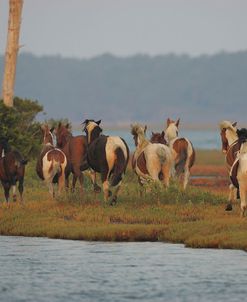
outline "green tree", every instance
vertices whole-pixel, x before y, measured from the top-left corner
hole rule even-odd
[[[42,136],[40,124],[36,119],[37,114],[43,111],[43,107],[36,101],[25,99],[23,100],[19,98],[15,97],[14,100],[14,107],[8,107],[4,105],[3,100],[0,100],[0,137],[7,137],[9,140],[9,144],[16,149],[18,149],[26,158],[31,158],[35,157],[39,153]]]

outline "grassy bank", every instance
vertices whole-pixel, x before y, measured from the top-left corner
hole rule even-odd
[[[104,203],[102,194],[95,196],[91,193],[90,182],[85,178],[86,186],[83,198],[79,195],[79,191],[73,194],[64,194],[56,200],[51,200],[45,186],[36,178],[33,163],[28,165],[25,190],[25,204],[13,203],[8,207],[2,203],[0,209],[0,235],[16,235],[83,240],[128,241],[157,241],[183,243],[189,247],[230,248],[247,250],[247,219],[241,219],[239,205],[234,206],[234,212],[228,213],[224,211],[226,200],[225,195],[214,194],[198,187],[190,186],[186,192],[181,191],[175,182],[166,192],[158,186],[151,186],[146,188],[146,192],[141,198],[135,175],[129,170],[124,181],[117,205],[112,207]],[[203,166],[203,161],[199,162],[199,166]]]

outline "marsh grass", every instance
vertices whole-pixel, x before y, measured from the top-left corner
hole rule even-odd
[[[25,203],[22,205],[18,203],[11,203],[8,207],[3,201],[0,205],[0,235],[16,235],[83,240],[124,241],[157,241],[181,243],[191,247],[232,248],[247,250],[247,219],[240,219],[239,206],[235,206],[233,212],[229,213],[224,211],[226,200],[224,196],[213,194],[200,189],[189,186],[186,191],[181,190],[177,182],[172,182],[170,187],[166,190],[158,184],[149,184],[141,189],[137,182],[136,175],[128,169],[116,206],[112,206],[104,202],[102,193],[95,195],[92,191],[92,187],[89,179],[85,177],[85,189],[82,197],[78,188],[73,192],[65,192],[52,201],[47,188],[37,177],[35,171],[35,163],[31,162],[27,167],[25,185]]]

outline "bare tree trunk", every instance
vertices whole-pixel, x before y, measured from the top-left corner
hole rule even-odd
[[[5,55],[5,65],[3,81],[3,100],[5,105],[9,107],[13,107],[13,102],[14,90],[16,70],[17,56],[19,48],[19,37],[21,21],[21,17],[23,2],[23,0],[9,0],[9,13],[8,28],[7,43]]]

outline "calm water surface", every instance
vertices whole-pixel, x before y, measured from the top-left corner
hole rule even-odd
[[[232,301],[246,301],[247,293],[247,254],[241,251],[201,249],[201,250],[188,249],[180,245],[157,243],[96,243],[77,241],[55,240],[41,238],[7,237],[0,236],[0,301],[52,301],[135,301]]]

